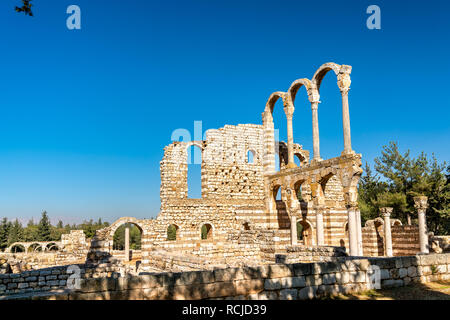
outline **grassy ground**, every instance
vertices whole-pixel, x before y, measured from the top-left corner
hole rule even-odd
[[[353,300],[450,300],[450,281],[440,281],[442,282],[437,282],[422,284],[412,284],[405,287],[377,290],[371,290],[363,293],[350,295],[340,295],[332,298],[332,299]]]

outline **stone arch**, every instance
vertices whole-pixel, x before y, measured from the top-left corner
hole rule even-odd
[[[297,239],[298,241],[302,241],[304,246],[310,246],[314,245],[313,228],[312,224],[308,219],[304,218],[302,219],[297,221]],[[299,230],[299,225],[301,226],[301,230]]]
[[[336,76],[340,73],[341,67],[342,66],[332,62],[331,62],[323,64],[319,67],[313,76],[312,80],[312,84],[316,87],[318,92],[320,90],[320,86],[323,79],[328,72],[332,70],[335,74]]]
[[[118,228],[123,225],[128,223],[131,224],[135,225],[139,230],[141,234],[141,246],[143,245],[144,239],[146,236],[146,231],[142,223],[139,219],[132,217],[122,217],[109,226],[109,232],[107,235],[107,240],[109,247],[110,250],[113,250],[114,239],[114,235]]]
[[[204,151],[203,141],[189,141],[191,142],[186,142],[185,145],[185,150],[187,151],[189,147],[194,146],[198,147],[202,150],[200,151]]]
[[[109,240],[112,241],[114,234],[120,226],[124,224],[129,223],[136,225],[141,232],[142,237],[144,234],[144,228],[139,219],[132,217],[122,217],[114,222],[114,223],[110,225]]]
[[[51,242],[45,245],[45,251],[58,251],[60,250],[60,246],[55,242]]]
[[[259,162],[258,156],[257,152],[250,148],[248,148],[246,152],[246,157],[245,162],[248,164],[255,164]],[[251,160],[250,159],[250,154],[252,155]]]
[[[273,113],[274,107],[279,98],[283,99],[283,103],[287,97],[286,93],[284,92],[277,91],[277,92],[272,93],[266,103],[265,109],[264,111],[269,118],[273,121],[273,116],[272,118],[270,117]]]
[[[41,243],[37,242],[31,242],[27,249],[27,252],[42,252],[44,251],[44,247]]]
[[[208,222],[202,222],[200,225],[200,239],[203,240],[210,240],[213,238],[215,231],[215,229],[212,223]]]
[[[28,247],[21,243],[13,243],[8,249],[6,252],[16,253],[17,251],[18,250],[14,250],[14,248],[20,247],[24,250],[22,251],[18,251],[20,252],[26,253],[28,248]]]
[[[171,223],[167,228],[167,240],[169,241],[173,241],[178,240],[179,230],[179,226],[173,223]],[[172,234],[173,232],[173,236]]]
[[[288,94],[288,98],[291,99],[292,103],[294,103],[297,94],[299,89],[303,86],[307,91],[308,97],[311,101],[311,93],[312,95],[311,89],[313,88],[313,84],[310,80],[306,78],[301,78],[303,79],[298,79],[293,82],[287,92]]]
[[[306,202],[304,191],[304,185],[306,185],[306,179],[303,177],[295,179],[291,185],[292,190],[294,190],[297,200],[298,198],[299,203]]]

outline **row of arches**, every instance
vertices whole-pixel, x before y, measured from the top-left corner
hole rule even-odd
[[[318,115],[318,108],[320,96],[320,86],[324,77],[329,71],[333,71],[337,77],[337,84],[341,93],[342,99],[342,112],[344,139],[344,149],[343,154],[349,154],[353,152],[351,148],[350,125],[348,105],[348,92],[350,88],[351,79],[350,81],[351,66],[332,63],[326,63],[316,71],[311,80],[305,78],[299,79],[294,81],[286,92],[277,91],[271,94],[267,101],[263,115],[263,121],[265,132],[274,132],[273,111],[276,103],[280,98],[283,102],[283,109],[286,116],[287,124],[287,147],[288,155],[287,168],[293,168],[297,167],[294,159],[293,132],[292,120],[295,108],[294,105],[297,94],[301,87],[305,87],[311,107],[312,113],[313,143],[313,161],[321,161],[320,154]],[[266,150],[268,150],[265,168],[267,172],[275,172],[275,155],[278,150],[274,150],[276,141],[274,135],[265,140],[271,145],[266,145]]]
[[[213,228],[212,224],[208,223],[205,223],[200,226],[199,231],[199,236],[200,240],[207,240],[212,239],[213,235]],[[174,241],[178,240],[179,236],[179,228],[178,226],[174,224],[170,224],[167,229],[167,233],[166,231],[167,236],[166,240],[170,241]]]
[[[20,243],[12,244],[7,251],[13,253],[22,253],[43,252],[51,252],[58,251],[60,250],[60,246],[58,243],[54,242],[48,243],[43,243],[35,242],[33,243]]]

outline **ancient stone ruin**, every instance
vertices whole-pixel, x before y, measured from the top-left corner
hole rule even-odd
[[[419,226],[402,225],[400,221],[390,219],[391,208],[382,208],[381,217],[368,222],[362,228],[358,201],[357,185],[361,175],[361,155],[352,150],[350,129],[349,98],[351,66],[326,63],[319,68],[310,79],[304,78],[294,81],[285,92],[278,91],[270,94],[262,115],[262,124],[226,125],[218,130],[208,130],[204,141],[173,142],[164,148],[164,156],[160,163],[161,185],[160,189],[161,209],[156,219],[121,218],[108,227],[97,231],[93,239],[86,239],[82,231],[73,231],[52,245],[59,250],[28,251],[30,244],[14,244],[0,256],[5,265],[9,261],[9,273],[32,272],[37,269],[76,264],[82,269],[85,278],[170,271],[208,270],[237,267],[260,267],[265,265],[316,262],[329,262],[358,257],[386,257],[412,255],[430,252],[425,221],[426,198],[416,198],[416,206],[419,216]],[[335,73],[342,98],[343,136],[344,148],[341,154],[329,159],[321,159],[320,152],[318,114],[319,110],[321,81],[328,72]],[[293,139],[293,119],[297,93],[303,86],[306,90],[312,111],[313,143],[312,155]],[[65,271],[58,271],[55,279],[36,281],[37,276],[30,276],[31,280],[21,287],[0,282],[0,295],[40,289],[47,290],[65,286],[68,275]],[[201,151],[201,199],[188,198],[188,150],[193,145]],[[125,250],[114,250],[113,237],[116,230],[125,223],[135,224],[141,232],[141,250],[130,250],[128,230],[126,231]],[[287,121],[287,142],[275,141],[273,110],[278,99],[282,100]],[[17,245],[25,246],[25,253],[13,253],[10,249]],[[275,156],[279,156],[279,167],[275,167]],[[47,249],[49,243],[38,244]],[[175,236],[169,237],[169,228]],[[295,156],[299,161],[299,167],[295,162]]]

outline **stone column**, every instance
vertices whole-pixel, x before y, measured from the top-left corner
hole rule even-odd
[[[392,238],[391,229],[391,225],[390,216],[393,210],[393,208],[389,207],[383,207],[385,208],[380,208],[381,216],[383,217],[384,221],[384,243],[385,255],[389,257],[393,256]]]
[[[124,244],[125,250],[124,248],[125,261],[130,261],[130,235],[129,231],[130,231],[128,227],[126,228],[125,229],[125,237]]]
[[[275,163],[275,146],[274,125],[273,118],[269,110],[262,113],[262,117],[264,129],[264,153],[263,164],[265,173],[272,173],[276,172]]]
[[[357,206],[355,205],[347,205],[348,217],[348,223],[349,245],[349,255],[352,256],[357,256],[358,254],[357,234],[356,225],[356,214]]]
[[[323,207],[319,206],[320,207],[316,207],[316,231],[317,245],[319,246],[323,246],[324,244],[324,237],[323,218]]]
[[[351,81],[349,73],[340,73],[338,76],[338,84],[342,97],[342,105],[343,127],[344,145],[344,149],[343,154],[348,154],[352,153],[351,141],[350,122],[349,110],[348,99],[348,92],[350,88]]]
[[[321,160],[320,155],[320,145],[319,134],[318,113],[318,105],[319,101],[313,101],[312,103],[311,101],[312,117],[313,141],[313,161],[319,161]]]
[[[429,253],[428,236],[427,232],[426,219],[426,210],[428,207],[427,202],[428,198],[425,196],[416,196],[418,197],[414,197],[414,201],[415,205],[414,205],[418,213],[419,232],[420,252],[423,253]]]
[[[291,216],[291,245],[293,246],[297,245],[297,220],[296,216]]]
[[[358,254],[359,256],[363,256],[363,247],[362,234],[361,217],[359,207],[356,211],[356,228],[357,234],[358,250]]]
[[[288,158],[288,162],[286,166],[286,168],[293,168],[297,167],[294,161],[294,155],[293,146],[294,142],[293,137],[293,126],[292,122],[294,110],[294,108],[292,104],[288,102],[285,102],[285,105],[284,110],[286,115],[287,121],[287,136]]]

